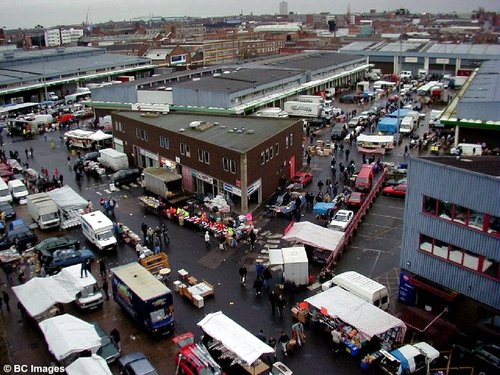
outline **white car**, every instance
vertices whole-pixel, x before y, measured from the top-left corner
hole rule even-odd
[[[358,116],[354,117],[348,122],[348,127],[354,127],[358,126],[361,120],[362,119]]]
[[[341,231],[345,231],[351,222],[354,216],[354,212],[349,210],[339,210],[335,215],[331,221],[329,225],[329,227],[335,230]]]

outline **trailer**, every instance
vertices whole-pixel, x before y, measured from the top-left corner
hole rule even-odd
[[[70,187],[67,185],[53,190],[47,193],[58,207],[59,211],[59,216],[61,219],[61,229],[66,229],[80,225],[80,217],[82,212],[88,205],[88,201],[83,198]]]
[[[112,148],[104,148],[99,151],[99,156],[97,159],[102,166],[108,168],[112,169],[113,171],[117,171],[123,169],[129,169],[129,162],[127,154],[116,150]]]
[[[323,105],[320,103],[316,103],[293,101],[288,101],[284,103],[284,110],[289,116],[302,117],[307,117],[318,118],[322,115]]]

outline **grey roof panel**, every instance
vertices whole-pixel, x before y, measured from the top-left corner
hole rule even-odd
[[[464,157],[459,159],[453,156],[431,156],[429,157],[422,157],[422,159],[453,167],[470,171],[482,174],[496,177],[500,176],[500,157],[494,156],[479,156],[468,158]]]

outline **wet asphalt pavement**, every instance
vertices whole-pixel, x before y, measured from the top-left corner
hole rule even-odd
[[[259,230],[256,249],[250,252],[249,243],[240,243],[238,247],[221,254],[214,244],[208,252],[205,247],[203,233],[177,224],[148,212],[138,204],[137,197],[143,194],[142,187],[133,186],[109,194],[107,178],[98,179],[84,177],[81,185],[77,185],[72,169],[68,168],[66,160],[68,152],[59,137],[62,133],[55,132],[49,134],[47,142],[42,135],[32,140],[13,142],[11,138],[4,137],[6,151],[17,149],[25,163],[24,148],[34,146],[34,157],[28,160],[29,165],[39,171],[43,167],[49,168],[51,175],[56,166],[64,176],[64,183],[70,185],[85,198],[93,201],[95,207],[99,207],[99,198],[111,196],[117,201],[116,220],[122,222],[139,234],[142,221],[152,227],[165,222],[169,228],[170,244],[164,251],[169,255],[172,272],[171,282],[177,279],[176,270],[183,268],[200,280],[206,280],[215,286],[215,296],[206,298],[204,308],[199,309],[174,292],[174,304],[177,323],[176,334],[192,331],[198,338],[202,331],[195,325],[205,314],[221,310],[251,332],[257,333],[262,328],[267,336],[278,337],[282,328],[289,333],[293,322],[290,313],[291,304],[287,303],[283,319],[273,317],[266,293],[258,298],[251,288],[255,275],[255,259],[260,256],[260,251],[268,247],[285,247],[289,244],[280,238],[289,221],[285,218],[260,218],[256,226]],[[347,251],[338,263],[337,272],[355,270],[380,281],[389,286],[391,293],[397,293],[399,253],[401,243],[404,200],[386,197],[378,197],[352,241]],[[79,311],[72,305],[67,305],[66,311],[88,321],[98,321],[107,332],[116,327],[121,332],[123,354],[139,351],[144,352],[162,375],[171,375],[175,373],[176,364],[174,359],[176,351],[170,336],[160,339],[151,339],[121,311],[116,303],[111,299],[105,302],[102,310],[86,313]],[[284,362],[297,374],[334,374],[343,375],[372,372],[360,368],[360,358],[352,358],[346,353],[333,353],[329,335],[306,328],[307,344],[285,359],[280,352],[277,357]],[[11,313],[3,312],[4,325],[13,364],[27,364],[46,365],[53,361],[41,334],[35,326],[21,319],[13,292],[9,291],[11,297]],[[317,193],[316,182],[330,177],[330,157],[314,156],[310,168],[315,177],[306,190]],[[121,244],[117,253],[103,256],[108,269],[118,265],[136,261],[135,249],[126,244]],[[408,138],[383,161],[404,162],[403,150]],[[239,284],[238,269],[243,262],[247,266],[249,273],[246,287]],[[295,300],[300,301],[319,291],[304,289],[296,293]],[[350,159],[354,159],[358,167],[361,163],[361,157],[352,145]],[[81,231],[77,228],[65,233],[82,239],[83,246],[88,246],[82,238]],[[26,207],[16,206],[18,217],[28,219]],[[312,212],[305,212],[302,220],[315,221]],[[324,128],[320,138],[329,139],[329,128]],[[40,239],[61,233],[49,232],[40,234]],[[93,275],[98,276],[97,264],[94,264]],[[2,272],[0,280],[5,286],[5,278]],[[319,267],[313,266],[312,271],[318,273]],[[113,364],[113,373],[119,373]],[[351,110],[354,106],[341,106]]]

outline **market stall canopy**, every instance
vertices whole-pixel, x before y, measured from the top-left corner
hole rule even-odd
[[[103,130],[99,130],[89,136],[88,138],[94,141],[101,141],[109,139],[111,139],[114,137],[110,134],[107,134],[102,131]]]
[[[58,281],[56,277],[37,278],[36,277],[21,285],[12,288],[18,299],[24,307],[30,316],[34,317],[45,312],[57,303],[69,303],[75,300],[75,297],[79,290],[78,288],[71,284],[67,285]]]
[[[53,199],[60,209],[64,210],[77,209],[83,209],[87,207],[88,201],[83,198],[70,187],[67,185],[63,186],[63,187],[52,190],[48,192],[49,196]]]
[[[332,288],[308,298],[305,301],[319,310],[326,310],[329,316],[337,318],[354,327],[368,340],[374,336],[382,334],[392,328],[401,327],[397,341],[402,342],[406,331],[406,326],[404,322],[373,305],[337,286]]]
[[[88,131],[79,129],[75,129],[64,133],[64,137],[67,138],[78,138],[87,139],[95,132],[91,131]]]
[[[269,346],[228,317],[220,311],[208,315],[198,323],[198,326],[206,333],[213,338],[221,342],[223,346],[229,350],[245,363],[250,366],[262,355],[268,353],[274,353],[274,349]]]
[[[101,339],[93,325],[88,323],[69,314],[64,314],[47,319],[39,323],[40,328],[48,345],[50,351],[59,362],[72,354],[88,350],[94,355],[101,345]]]
[[[294,223],[288,232],[283,237],[284,240],[290,241],[294,241],[309,245],[323,250],[334,251],[337,247],[338,243],[342,241],[344,234],[343,232],[336,231],[305,221],[303,222],[298,222]]]
[[[67,375],[112,375],[112,374],[106,361],[101,357],[97,355],[93,355],[90,357],[83,357],[79,358],[69,365],[65,370]]]

